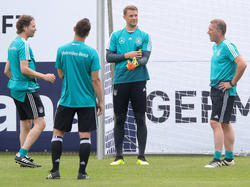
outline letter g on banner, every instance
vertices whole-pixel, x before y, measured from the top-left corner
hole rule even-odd
[[[169,101],[169,98],[167,94],[161,91],[154,91],[150,93],[147,98],[147,116],[149,120],[155,123],[162,123],[166,121],[169,117],[170,113],[170,106],[168,105],[161,105],[157,102],[154,102],[154,98],[155,99],[158,97],[162,99],[164,101]],[[153,101],[155,106],[156,103],[158,105],[157,110],[159,111],[163,111],[162,115],[160,117],[156,117],[154,114],[153,109]]]

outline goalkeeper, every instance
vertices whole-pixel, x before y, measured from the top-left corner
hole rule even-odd
[[[149,165],[145,158],[144,154],[146,145],[147,133],[147,128],[145,123],[146,101],[146,83],[149,78],[149,76],[146,65],[150,56],[151,50],[151,40],[148,34],[140,30],[137,25],[138,19],[138,8],[132,5],[130,5],[124,8],[123,12],[126,23],[126,27],[116,32],[112,33],[106,55],[107,62],[111,63],[115,63],[114,85],[113,96],[114,112],[115,116],[114,137],[116,153],[116,158],[110,165],[118,165],[125,164],[123,157],[123,150],[124,126],[128,109],[129,100],[131,102],[137,126],[137,136],[139,148],[139,153],[137,163],[139,165]]]

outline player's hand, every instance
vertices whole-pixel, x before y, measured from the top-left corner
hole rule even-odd
[[[128,53],[125,54],[125,56],[127,59],[131,59],[136,58],[138,59],[142,57],[142,51],[140,50],[138,51],[132,51]]]
[[[49,82],[54,83],[55,79],[56,81],[56,76],[53,74],[48,73],[46,74],[45,75],[44,80]]]
[[[136,58],[134,56],[133,61],[128,60],[127,67],[128,70],[132,70],[136,68],[138,65],[139,67],[139,64]]]
[[[103,114],[104,110],[104,103],[102,102],[98,102],[97,105],[97,116],[99,116]]]
[[[231,89],[232,87],[230,84],[230,82],[220,82],[219,84],[219,88],[224,91],[228,90],[226,89]]]

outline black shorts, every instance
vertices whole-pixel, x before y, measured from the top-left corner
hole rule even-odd
[[[139,81],[141,82],[136,82],[119,84],[115,84],[114,87],[113,94],[113,98],[114,112],[116,115],[124,113],[127,113],[128,109],[129,99],[131,102],[131,103],[133,110],[134,113],[142,113],[142,114],[146,112],[146,95],[147,97],[146,90],[146,81]]]
[[[229,123],[232,113],[235,97],[236,96],[229,96],[229,92],[228,90],[224,92],[223,91],[212,87],[211,90],[210,94],[212,102],[212,107],[211,120],[217,121],[221,123]]]
[[[87,107],[75,108],[67,107],[60,105],[59,105],[56,112],[55,120],[54,124],[54,128],[65,132],[70,132],[72,128],[72,124],[75,114],[76,113],[77,113],[78,121],[78,131],[81,132],[90,132],[94,130],[96,130],[96,108],[94,107]]]
[[[34,93],[27,93],[24,102],[21,102],[13,98],[19,115],[20,120],[26,120],[35,119],[39,117],[43,117],[45,116],[44,107],[41,100],[39,94],[36,92],[32,92]]]

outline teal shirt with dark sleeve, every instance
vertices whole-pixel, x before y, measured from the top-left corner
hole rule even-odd
[[[211,61],[211,65],[210,86],[212,87],[219,88],[219,83],[222,82],[228,82],[232,80],[236,72],[237,66],[237,65],[234,61],[239,55],[240,57],[240,55],[235,45],[225,38],[218,46],[215,42],[213,49],[213,55]],[[229,89],[229,95],[232,96],[236,96],[236,84],[233,88]]]
[[[60,47],[59,48],[57,53],[56,66],[57,69],[62,69],[64,73],[61,95],[59,104],[63,106],[75,108],[82,107],[96,107],[96,97],[92,83],[92,72],[95,71],[100,70],[100,66],[98,54],[96,50],[90,47],[84,43],[80,41],[74,41]]]
[[[24,38],[18,36],[10,45],[8,49],[8,59],[12,76],[8,83],[8,88],[10,89],[11,95],[13,98],[19,101],[24,102],[26,94],[27,93],[35,92],[39,87],[39,86],[35,78],[30,77],[23,74],[22,74],[20,66],[21,61],[25,61],[25,60],[29,61],[28,67],[35,71],[36,71],[35,62],[34,56],[29,44]]]
[[[137,28],[134,32],[130,33],[124,27],[124,29],[117,31],[113,33],[112,34],[110,38],[108,49],[114,52],[116,52],[116,54],[122,54],[127,53],[132,51],[136,51],[140,50],[145,51],[150,51],[152,50],[152,46],[151,41],[149,34],[146,33]],[[135,82],[149,80],[149,76],[148,71],[146,65],[140,65],[133,70],[128,70],[126,66],[128,61],[127,58],[126,60],[116,63],[115,64],[114,84],[117,84]]]

